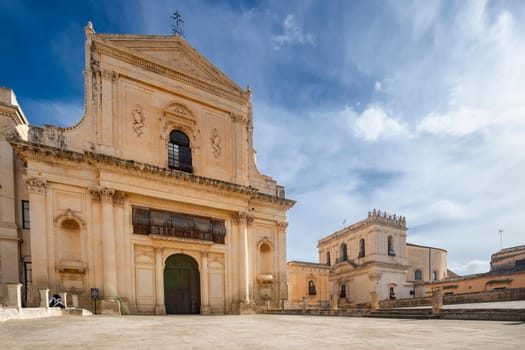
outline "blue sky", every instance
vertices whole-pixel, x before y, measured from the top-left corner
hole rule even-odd
[[[518,1],[228,1],[30,1],[0,0],[0,85],[13,88],[31,124],[71,125],[80,119],[83,109],[84,25],[92,20],[96,32],[116,33],[171,34],[171,14],[176,8],[183,14],[186,40],[242,87],[252,87],[258,168],[287,187],[287,195],[299,201],[289,214],[288,239],[288,260],[317,261],[317,239],[365,217],[373,207],[407,217],[408,242],[441,247],[449,251],[449,267],[459,273],[487,272],[490,255],[500,249],[498,230],[503,229],[503,247],[525,244],[525,3]]]

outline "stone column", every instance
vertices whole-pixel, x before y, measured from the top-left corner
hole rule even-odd
[[[240,226],[241,234],[241,240],[242,254],[241,258],[242,268],[242,282],[241,291],[242,301],[240,305],[240,313],[242,314],[255,312],[255,303],[250,300],[250,270],[249,255],[248,232],[248,225],[253,222],[253,217],[249,216],[245,213],[239,213],[234,216],[234,221],[238,222]]]
[[[436,314],[434,315],[440,314],[440,311],[443,305],[443,290],[439,287],[437,287],[433,289],[432,294],[432,314]]]
[[[46,227],[46,191],[47,185],[46,181],[38,178],[30,177],[25,180],[28,190],[30,206],[31,234],[31,254],[33,286],[34,290],[46,288],[49,286],[48,255],[48,247]],[[29,305],[34,306],[38,305],[38,300],[28,301]],[[32,293],[36,299],[36,293]]]
[[[72,304],[74,308],[78,308],[79,306],[78,299],[78,295],[76,294],[72,294]]]
[[[201,298],[201,314],[210,314],[211,312],[209,304],[209,286],[208,279],[209,281],[208,270],[208,253],[204,251],[201,255],[201,289],[202,293]]]
[[[165,315],[166,313],[164,297],[164,280],[163,278],[164,270],[162,252],[162,248],[158,247],[155,250],[155,268],[156,290],[156,299],[155,314],[160,315]]]
[[[6,283],[8,292],[7,305],[9,307],[15,307],[19,309],[22,307],[21,300],[21,290],[22,284],[18,283]]]
[[[116,290],[117,279],[116,274],[116,260],[114,227],[113,206],[113,196],[116,190],[104,187],[100,189],[101,196],[102,216],[102,231],[103,237],[102,241],[103,249],[104,288],[104,299],[112,299],[117,295]]]
[[[40,307],[43,307],[48,308],[49,306],[49,289],[41,289],[39,290],[40,296]]]
[[[333,314],[338,310],[338,300],[339,296],[336,294],[330,296],[330,313]]]
[[[68,306],[67,301],[67,292],[63,292],[59,293],[60,296],[65,308],[69,307]]]

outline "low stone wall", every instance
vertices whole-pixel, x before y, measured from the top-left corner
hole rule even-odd
[[[525,300],[525,288],[519,288],[515,289],[510,289],[498,291],[492,291],[462,294],[444,295],[444,303],[447,304],[477,303],[482,302],[493,302],[504,301],[521,300]]]
[[[525,300],[525,288],[518,288],[514,289],[510,289],[498,291],[493,291],[470,293],[446,295],[443,296],[443,301],[444,305],[470,303],[492,302],[521,300]],[[431,297],[426,297],[424,298],[418,298],[380,301],[380,308],[391,308],[414,307],[427,306],[432,305]]]
[[[54,307],[50,308],[41,307],[39,308],[0,308],[0,322],[11,320],[28,319],[50,317],[54,317],[70,315],[87,316],[93,315],[90,311],[83,309],[63,309]]]
[[[525,321],[525,309],[440,309],[439,319],[473,320],[479,320],[502,321]]]

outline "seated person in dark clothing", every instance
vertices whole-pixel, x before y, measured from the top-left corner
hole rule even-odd
[[[49,303],[49,307],[56,307],[65,308],[65,306],[61,299],[61,298],[58,294],[54,294],[50,299]]]

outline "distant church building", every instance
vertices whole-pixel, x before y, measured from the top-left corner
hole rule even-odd
[[[297,305],[303,304],[327,306],[335,296],[338,300],[338,304],[369,304],[374,297],[378,300],[401,299],[424,296],[425,292],[424,286],[425,282],[436,281],[447,277],[447,253],[444,249],[415,245],[406,242],[406,218],[373,210],[367,218],[318,240],[319,263],[313,263],[293,261],[288,263],[289,303]]]
[[[0,88],[0,300],[6,295],[5,283],[22,282],[24,305],[39,306],[39,289],[50,289],[51,293],[64,291],[79,295],[79,306],[92,309],[91,290],[96,287],[105,305],[112,308],[120,306],[123,312],[156,314],[187,313],[219,314],[253,312],[257,306],[278,305],[287,298],[286,265],[286,212],[295,202],[285,197],[284,188],[257,170],[254,157],[251,91],[240,88],[179,36],[96,34],[89,22],[85,29],[85,112],[79,123],[67,128],[46,125],[39,127],[30,125],[10,89]]]

